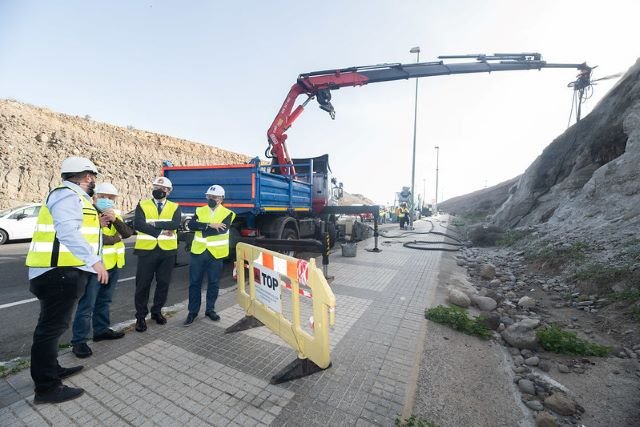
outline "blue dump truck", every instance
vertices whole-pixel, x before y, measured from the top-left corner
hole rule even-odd
[[[214,184],[220,185],[225,189],[226,195],[224,205],[236,213],[236,218],[230,231],[232,248],[240,237],[294,240],[312,238],[320,241],[323,232],[327,232],[332,245],[336,238],[335,215],[328,208],[336,204],[336,200],[342,196],[342,186],[332,179],[327,154],[316,158],[294,159],[296,175],[283,175],[278,173],[280,165],[274,164],[262,164],[257,157],[247,164],[199,166],[165,166],[162,170],[164,175],[172,181],[173,189],[169,199],[179,204],[185,217],[193,216],[197,207],[205,205],[205,193],[208,187]]]

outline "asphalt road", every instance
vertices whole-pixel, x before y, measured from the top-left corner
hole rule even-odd
[[[19,356],[29,356],[32,337],[39,313],[39,303],[29,291],[28,272],[25,261],[30,241],[10,242],[0,247],[0,326],[0,361],[6,361]],[[137,259],[133,254],[134,237],[126,240],[126,265],[120,272],[119,283],[111,305],[111,320],[113,324],[133,319],[135,311],[134,306],[135,278]],[[178,253],[177,266],[174,271],[168,297],[167,306],[182,302],[188,299],[188,267],[189,255],[181,242]],[[232,263],[225,263],[225,268],[219,288],[225,288],[233,285],[232,274]],[[70,330],[61,338],[61,343],[70,342]],[[151,303],[153,296],[153,286],[150,298]]]

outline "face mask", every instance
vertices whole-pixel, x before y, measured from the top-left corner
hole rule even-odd
[[[89,197],[92,197],[94,194],[94,190],[96,185],[95,182],[90,182],[87,187],[87,188],[86,192]]]
[[[165,191],[157,189],[154,189],[152,192],[152,196],[156,199],[158,200],[163,199],[165,198],[167,194]]]
[[[210,208],[215,208],[217,205],[218,204],[216,200],[212,199],[207,199],[207,203]]]
[[[114,204],[112,200],[105,198],[98,198],[96,202],[96,207],[101,211],[105,211],[114,207]]]

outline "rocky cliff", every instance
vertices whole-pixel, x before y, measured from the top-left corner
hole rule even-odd
[[[546,223],[554,229],[569,231],[577,229],[592,230],[603,228],[622,220],[637,225],[640,218],[640,87],[640,59],[596,107],[592,112],[553,141],[524,173],[506,201],[492,218],[497,225],[512,227]]]
[[[521,176],[493,187],[443,202],[439,206],[448,212],[463,213],[483,220],[488,214],[494,224],[504,228],[536,226],[557,235],[594,235],[598,240],[610,238],[627,238],[640,230],[640,135],[640,59],[589,114],[554,140]]]
[[[100,172],[98,182],[105,181],[112,182],[122,194],[119,204],[123,211],[132,209],[140,198],[149,196],[152,178],[159,174],[163,160],[169,160],[175,165],[236,164],[248,161],[251,157],[213,147],[159,134],[96,122],[89,119],[57,113],[49,110],[9,100],[0,100],[0,161],[2,165],[0,172],[0,208],[10,207],[25,202],[39,201],[60,182],[59,167],[65,157],[73,155],[88,157],[96,164]]]

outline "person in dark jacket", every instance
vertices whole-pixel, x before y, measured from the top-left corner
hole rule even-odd
[[[152,198],[140,201],[136,208],[134,227],[137,232],[134,254],[138,256],[135,297],[136,321],[135,331],[143,332],[147,329],[146,320],[151,283],[155,276],[156,286],[150,317],[162,326],[168,322],[162,314],[161,310],[166,302],[169,287],[177,253],[177,232],[181,219],[181,213],[179,205],[166,199],[171,192],[172,184],[168,178],[158,177],[153,181]]]
[[[93,342],[123,338],[125,334],[121,331],[115,331],[110,328],[110,315],[109,310],[113,295],[117,286],[119,275],[119,270],[125,265],[125,246],[123,240],[133,235],[133,229],[126,225],[121,217],[114,209],[114,203],[118,195],[117,188],[110,183],[101,183],[96,186],[94,198],[95,205],[100,213],[100,220],[102,228],[102,259],[109,276],[108,284],[99,284],[95,275],[91,275],[83,295],[80,299],[76,311],[72,328],[73,335],[71,341],[73,353],[80,358],[90,357],[93,353],[87,342],[93,324]]]

